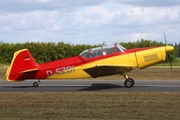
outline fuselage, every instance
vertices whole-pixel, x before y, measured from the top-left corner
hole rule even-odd
[[[161,62],[165,61],[166,57],[166,54],[165,47],[155,47],[151,48],[141,48],[125,50],[124,52],[116,52],[111,54],[99,56],[91,58],[84,58],[84,57],[80,55],[73,57],[55,61],[42,64],[39,64],[40,71],[34,71],[34,73],[29,73],[31,74],[27,75],[27,79],[54,79],[69,79],[86,78],[91,77],[89,74],[84,71],[84,69],[98,65],[121,65],[119,66],[127,65],[132,66],[131,69],[126,69],[129,71],[133,70],[137,68],[142,69]],[[117,73],[119,72],[115,73],[113,74],[119,74]]]
[[[15,53],[12,60],[11,64],[6,73],[6,79],[9,81],[22,81],[28,79],[60,79],[58,80],[65,79],[75,79],[92,77],[96,77],[115,74],[119,74],[120,72],[124,73],[128,72],[137,68],[142,69],[161,62],[165,61],[166,57],[166,53],[172,51],[174,48],[171,46],[154,47],[146,48],[127,49],[117,44],[112,45],[114,46],[106,47],[108,46],[102,47],[94,48],[83,51],[82,53],[77,56],[49,62],[41,64],[37,64],[32,56],[29,51],[30,50],[24,49],[20,50],[16,52]],[[98,74],[94,73],[98,71]],[[100,66],[99,68],[97,67]]]

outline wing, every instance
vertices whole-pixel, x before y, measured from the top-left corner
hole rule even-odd
[[[130,71],[136,68],[138,66],[128,65],[127,64],[121,65],[113,65],[115,64],[111,65],[109,64],[107,65],[97,65],[90,67],[84,69],[84,71],[90,75],[90,76],[94,78],[98,77],[103,76],[111,75],[121,73],[119,74],[123,73],[124,69],[126,71]]]

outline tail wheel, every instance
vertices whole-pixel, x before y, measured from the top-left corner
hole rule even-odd
[[[129,78],[125,80],[124,85],[126,88],[130,88],[133,87],[135,82],[134,81],[132,78]]]
[[[33,85],[33,87],[38,87],[39,85],[39,83],[38,82],[34,82]]]
[[[33,87],[38,87],[41,82],[39,78],[38,81],[39,82],[34,82],[33,85]]]

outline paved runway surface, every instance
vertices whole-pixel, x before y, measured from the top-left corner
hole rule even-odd
[[[180,92],[180,80],[174,80],[170,81],[166,80],[136,80],[135,83],[134,87],[130,88],[125,88],[124,85],[124,81],[122,80],[60,80],[62,81],[54,80],[42,80],[40,85],[38,86],[40,87],[32,87],[33,82],[36,82],[33,80],[29,80],[21,82],[8,82],[5,80],[1,80],[0,83],[0,92],[59,92],[86,91],[104,91],[123,92],[127,91],[130,92]]]

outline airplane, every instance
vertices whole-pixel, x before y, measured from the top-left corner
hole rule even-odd
[[[115,44],[108,46],[102,46],[85,50],[78,55],[70,58],[66,58],[59,60],[48,62],[41,64],[37,64],[28,49],[22,49],[15,52],[13,56],[12,61],[6,73],[6,77],[7,81],[11,82],[15,82],[22,81],[30,79],[37,79],[38,81],[33,83],[33,87],[38,87],[41,82],[40,80],[49,79],[47,80],[54,79],[71,79],[90,78],[90,77],[94,78],[102,76],[105,76],[117,74],[123,75],[125,79],[124,85],[126,88],[130,88],[134,86],[135,82],[132,78],[129,77],[128,72],[138,68],[143,69],[166,60],[166,54],[169,59],[169,53],[175,48],[169,45],[158,47],[137,48],[131,49],[127,49],[119,44],[115,43]]]

